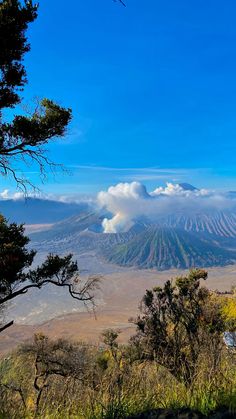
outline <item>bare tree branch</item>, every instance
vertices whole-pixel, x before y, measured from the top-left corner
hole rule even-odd
[[[125,8],[126,6],[126,4],[121,0],[112,0],[115,2],[120,2]]]
[[[5,325],[0,327],[0,334],[2,332],[13,325],[14,323],[14,321],[10,321],[9,323],[5,324]]]
[[[79,301],[86,302],[93,302],[94,296],[91,291],[99,288],[99,282],[101,277],[89,277],[84,286],[76,292],[74,288],[74,284],[65,283],[61,283],[57,281],[51,280],[45,280],[39,283],[30,284],[10,294],[5,297],[0,299],[0,305],[1,305],[19,296],[27,293],[31,289],[35,288],[40,289],[44,286],[48,284],[55,285],[53,286],[68,288],[69,293],[71,297]],[[8,328],[11,325],[9,324]]]

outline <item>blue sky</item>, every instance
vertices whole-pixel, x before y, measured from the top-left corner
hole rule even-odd
[[[236,3],[232,0],[167,1],[151,0],[126,0],[126,8],[110,0],[72,0],[68,2],[61,0],[40,0],[39,18],[31,26],[29,32],[31,51],[25,58],[29,83],[24,93],[25,102],[30,101],[35,96],[52,98],[61,104],[72,108],[74,117],[66,139],[49,146],[50,155],[54,160],[65,164],[72,173],[68,176],[59,175],[41,187],[44,192],[67,193],[94,193],[120,181],[138,180],[146,184],[149,189],[169,181],[188,181],[200,187],[227,189],[236,189],[236,27],[235,23]],[[35,170],[27,169],[32,182],[39,183]],[[1,180],[3,188],[8,184]]]

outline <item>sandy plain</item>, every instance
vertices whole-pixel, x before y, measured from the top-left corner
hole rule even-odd
[[[127,342],[129,338],[135,331],[135,326],[128,320],[132,317],[136,317],[139,312],[139,305],[145,290],[157,285],[162,285],[166,280],[185,273],[186,271],[171,270],[162,272],[158,272],[153,270],[131,270],[133,271],[122,272],[105,275],[101,281],[100,289],[98,292],[98,301],[96,309],[96,318],[92,312],[73,312],[65,315],[61,315],[36,325],[22,324],[18,323],[16,317],[14,326],[8,329],[0,335],[0,354],[5,354],[16,347],[20,343],[32,337],[34,333],[42,332],[52,338],[62,337],[98,344],[101,340],[101,335],[104,330],[109,328],[118,329],[121,331],[119,339],[122,343]],[[225,267],[208,269],[208,278],[204,285],[213,290],[226,291],[236,284],[236,265],[233,265]]]

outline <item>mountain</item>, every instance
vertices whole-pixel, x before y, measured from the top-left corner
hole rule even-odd
[[[223,211],[210,211],[194,213],[190,214],[181,213],[174,213],[167,216],[159,219],[160,224],[168,227],[181,228],[186,231],[200,233],[200,232],[210,234],[208,235],[223,237],[229,237],[236,238],[236,212],[227,210]]]
[[[80,213],[61,221],[54,224],[53,228],[43,232],[37,233],[33,233],[31,236],[32,239],[38,241],[53,240],[55,241],[63,239],[67,237],[74,236],[79,233],[85,231],[92,231],[94,230],[98,232],[102,232],[102,221],[104,217],[98,213],[95,212],[85,211],[82,210]]]
[[[236,201],[236,191],[230,191],[225,194],[227,198],[231,199],[235,199]]]
[[[74,215],[78,215],[80,212],[88,210],[89,206],[86,202],[78,203],[67,203],[44,199],[30,198],[25,199],[20,199],[16,200],[8,199],[0,200],[0,213],[4,215],[9,221],[13,222],[29,224],[34,224],[55,223],[62,220]]]
[[[115,234],[103,234],[102,221],[108,214],[101,211],[96,211],[90,212],[88,211],[54,224],[52,227],[47,230],[30,234],[31,242],[31,246],[36,249],[44,252],[46,251],[63,253],[69,251],[77,254],[81,254],[84,252],[92,251],[101,256],[104,250],[117,244],[123,243],[131,239],[140,229],[138,229],[138,223],[133,230],[127,233]]]
[[[188,183],[179,183],[179,186],[183,189],[189,191],[195,191],[199,189],[194,186]]]
[[[176,215],[160,218],[156,224],[146,218],[136,221],[132,228],[127,233],[107,234],[102,233],[102,221],[108,214],[99,211],[85,212],[55,224],[47,231],[31,234],[32,246],[42,252],[46,251],[63,253],[70,252],[80,255],[90,252],[91,257],[95,256],[110,263],[122,266],[133,266],[143,268],[156,268],[160,270],[172,268],[179,268],[218,266],[222,266],[233,263],[236,259],[236,219],[235,214],[215,212],[211,214],[200,214],[196,216]]]
[[[180,268],[222,266],[236,262],[236,207],[234,203],[234,198],[230,198],[234,204],[229,204],[225,210],[212,209],[207,206],[188,209],[188,207],[168,208],[164,214],[153,216],[144,215],[133,220],[133,224],[128,232],[104,234],[103,229],[103,218],[112,218],[112,214],[86,204],[62,204],[62,208],[52,201],[42,202],[32,202],[31,206],[35,205],[35,214],[30,215],[38,221],[37,214],[38,210],[46,206],[40,217],[47,217],[47,220],[53,219],[53,225],[46,226],[49,230],[31,233],[30,236],[32,241],[31,246],[42,253],[49,252],[64,254],[66,252],[73,252],[85,265],[94,259],[93,265],[106,263],[129,267],[133,266],[141,268],[155,268],[161,270],[173,268]],[[180,185],[183,189],[191,191],[198,189],[191,185],[185,183]],[[69,213],[70,217],[55,222],[57,217]]]
[[[106,251],[106,257],[109,262],[124,266],[132,266],[142,268],[155,268],[162,270],[172,268],[184,268],[218,266],[222,266],[233,263],[236,259],[236,253],[219,247],[206,239],[180,229],[157,227],[152,226],[126,243],[114,247]]]

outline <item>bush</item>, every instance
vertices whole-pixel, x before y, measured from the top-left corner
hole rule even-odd
[[[158,288],[147,292],[143,303],[144,315],[139,320],[144,328],[125,346],[119,345],[117,341],[119,331],[109,330],[103,333],[103,345],[99,347],[62,340],[52,340],[38,333],[31,342],[20,346],[18,350],[14,352],[0,362],[0,410],[5,418],[30,418],[36,417],[57,419],[74,418],[98,419],[113,418],[124,418],[157,409],[187,409],[207,414],[221,408],[225,411],[236,412],[236,353],[234,348],[228,348],[223,342],[223,330],[230,325],[234,329],[231,303],[199,286],[203,271],[192,271],[188,276],[179,278],[173,283],[167,283],[162,289]],[[156,345],[160,336],[165,337],[166,349],[161,344],[161,353]],[[186,379],[186,371],[191,368],[191,380]],[[175,360],[174,355],[181,357],[183,364],[180,369],[179,359]],[[172,341],[179,343],[174,353]],[[160,335],[160,324],[166,326]],[[191,337],[196,337],[194,343]]]

